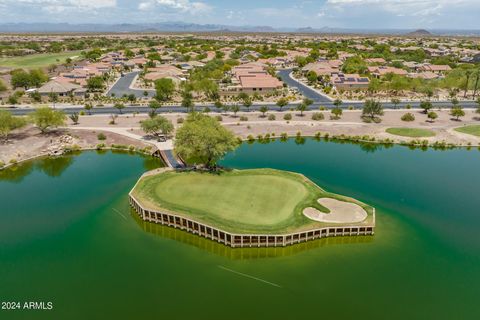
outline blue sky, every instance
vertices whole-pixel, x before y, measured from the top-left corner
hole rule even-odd
[[[16,22],[125,23],[177,21],[234,25],[267,25],[277,27],[314,27],[375,28],[409,28],[464,29],[480,29],[480,0],[321,0],[311,1],[279,0],[143,0],[0,0],[0,22]]]

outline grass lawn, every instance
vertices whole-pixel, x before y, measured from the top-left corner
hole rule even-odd
[[[473,135],[479,137],[480,137],[480,125],[468,125],[470,126],[466,126],[455,128],[454,130],[458,132]]]
[[[435,134],[432,130],[416,128],[390,128],[386,129],[387,133],[399,136],[416,138],[425,137],[431,137],[435,136]]]
[[[0,67],[17,68],[33,69],[38,68],[43,68],[47,67],[52,64],[59,64],[64,63],[67,58],[72,58],[76,56],[80,56],[80,51],[70,51],[72,52],[50,53],[29,55],[16,57],[0,58]]]
[[[307,207],[314,207],[328,214],[328,209],[324,208],[317,202],[318,198],[327,197],[359,203],[352,199],[328,193],[303,176],[298,174],[270,169],[258,169],[254,170],[243,170],[225,171],[217,174],[192,172],[184,172],[180,173],[172,171],[142,178],[133,191],[134,197],[146,207],[160,211],[166,211],[193,218],[194,220],[218,227],[226,231],[244,233],[281,233],[309,229],[326,225],[306,218],[302,212]],[[364,204],[358,203],[370,213],[372,209]]]

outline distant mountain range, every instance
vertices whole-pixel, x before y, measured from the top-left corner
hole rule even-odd
[[[409,35],[423,36],[434,35],[465,36],[480,36],[480,30],[428,30],[421,29],[417,30],[407,29],[364,29],[332,28],[328,27],[318,28],[307,27],[297,28],[276,28],[269,26],[239,26],[212,24],[200,24],[181,22],[161,22],[159,23],[105,24],[80,24],[58,23],[0,23],[0,33],[108,33],[112,32],[117,33],[142,32],[148,33],[161,32],[217,32],[221,33],[238,32],[253,32],[276,33],[282,32],[297,33],[341,34],[376,34]]]

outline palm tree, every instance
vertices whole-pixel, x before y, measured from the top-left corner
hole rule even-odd
[[[480,77],[480,70],[479,68],[476,72],[475,84],[474,86],[473,99],[475,99],[477,94],[478,88]]]
[[[467,96],[468,89],[469,83],[470,78],[472,74],[472,71],[470,70],[466,70],[465,72],[466,80],[464,92],[464,98],[468,97]]]

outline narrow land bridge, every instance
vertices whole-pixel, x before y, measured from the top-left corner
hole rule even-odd
[[[173,140],[169,139],[163,142],[157,141],[153,139],[151,140],[146,139],[142,136],[136,134],[132,132],[127,128],[121,128],[99,127],[75,127],[75,129],[82,130],[106,131],[122,135],[154,146],[154,150],[152,151],[152,155],[161,158],[169,168],[181,168],[185,167],[184,162],[176,157],[173,152]]]

